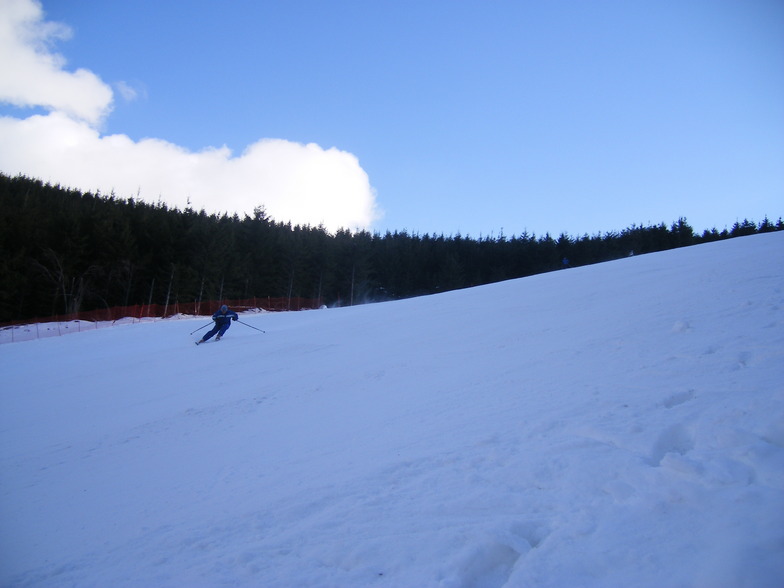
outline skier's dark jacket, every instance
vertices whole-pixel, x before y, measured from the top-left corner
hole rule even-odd
[[[215,321],[216,325],[221,326],[228,323],[232,320],[238,320],[238,316],[236,312],[229,310],[224,314],[219,310],[212,315],[213,320]]]

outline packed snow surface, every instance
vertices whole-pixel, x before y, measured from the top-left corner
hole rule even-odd
[[[0,586],[191,587],[234,586],[263,587],[772,587],[784,585],[784,232],[741,238],[404,301],[318,311],[240,316],[249,326],[235,322],[222,341],[194,346],[205,318],[123,326],[0,346]]]

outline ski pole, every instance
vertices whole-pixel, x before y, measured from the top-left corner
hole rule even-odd
[[[213,323],[211,322],[206,324],[201,327],[190,333],[191,335]]]
[[[238,322],[244,325],[262,332],[262,333],[266,333],[264,330],[260,329],[257,328],[242,321],[238,320],[237,322]]]

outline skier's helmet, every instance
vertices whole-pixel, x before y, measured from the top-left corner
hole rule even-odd
[[[225,314],[228,310],[227,304],[226,306],[225,304],[220,307],[221,312]]]

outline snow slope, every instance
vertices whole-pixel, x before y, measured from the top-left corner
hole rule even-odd
[[[0,586],[498,587],[503,586],[769,587],[784,586],[784,232],[708,244],[411,300],[349,308],[240,317],[266,334],[235,323],[223,341],[195,347],[190,333],[207,319],[126,326],[0,346]]]

